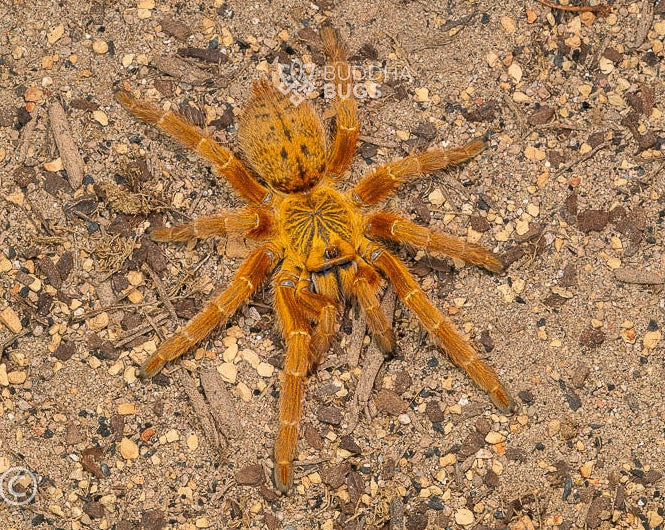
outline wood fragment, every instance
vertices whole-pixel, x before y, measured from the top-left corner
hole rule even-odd
[[[147,323],[130,330],[125,333],[118,338],[114,345],[117,349],[121,347],[135,339],[135,338],[144,334],[148,332],[152,327],[151,323]],[[153,319],[153,325],[161,325],[169,319],[168,315],[163,314]]]
[[[403,530],[405,522],[405,512],[403,500],[400,496],[396,495],[396,496],[392,498],[389,505],[390,515],[390,522],[389,526],[390,530]]]
[[[554,176],[557,176],[561,174],[579,164],[593,157],[597,152],[606,147],[611,143],[606,141],[596,146],[592,150],[578,158],[571,161],[560,168],[554,173]]]
[[[353,320],[351,333],[349,337],[347,359],[347,363],[350,368],[354,368],[358,366],[363,343],[367,328],[366,322],[360,318],[354,318]]]
[[[177,378],[191,402],[193,408],[204,435],[208,440],[212,447],[218,451],[223,452],[227,445],[216,429],[210,405],[208,405],[199,391],[193,378],[184,369],[177,372]]]
[[[200,376],[203,389],[207,400],[211,406],[211,413],[218,431],[226,438],[231,438],[236,439],[240,438],[241,428],[238,420],[239,416],[235,408],[232,395],[226,390],[223,380],[216,369],[208,369],[201,372]]]
[[[347,418],[349,418],[348,425],[345,434],[351,434],[358,424],[360,417],[360,413],[366,408],[373,389],[376,378],[384,362],[384,356],[373,341],[372,342],[365,357],[365,361],[361,375],[359,379],[351,406]],[[390,288],[384,296],[381,305],[381,309],[387,317],[388,322],[392,327],[394,316],[394,310],[396,298],[395,292]]]
[[[211,80],[211,76],[205,71],[190,64],[183,60],[173,57],[164,57],[158,56],[152,59],[150,65],[158,70],[179,80],[195,85],[202,85]]]
[[[536,0],[540,3],[546,6],[557,10],[577,13],[590,12],[600,15],[607,15],[612,11],[612,7],[608,4],[604,4],[589,6],[571,6],[554,3],[547,0]]]
[[[665,275],[654,272],[653,271],[639,270],[632,268],[627,267],[623,268],[614,269],[614,275],[617,280],[623,283],[646,285],[660,285],[665,284]]]
[[[155,271],[145,262],[142,267],[142,268],[147,271],[151,278],[158,292],[160,298],[166,308],[169,312],[174,322],[178,322],[178,317],[170,298],[167,293],[165,287],[163,283]]]
[[[647,37],[650,28],[653,22],[654,14],[654,4],[653,0],[643,0],[642,3],[640,13],[640,17],[632,44],[632,48],[639,48],[644,42]]]
[[[71,133],[71,128],[65,112],[62,106],[58,101],[54,101],[49,108],[49,118],[53,134],[63,165],[67,172],[68,179],[73,190],[75,190],[80,187],[83,181],[84,173],[84,162]]]
[[[15,334],[11,337],[0,344],[0,358],[1,358],[6,348],[7,348],[11,345],[17,340],[28,334],[28,333],[32,331],[30,328],[24,328],[23,330]]]

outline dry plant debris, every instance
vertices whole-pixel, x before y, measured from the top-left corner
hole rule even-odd
[[[569,6],[612,5],[606,16],[550,8],[537,1],[456,3],[452,12],[428,2],[283,2],[275,5],[216,1],[182,5],[152,0],[55,4],[37,0],[18,12],[11,2],[0,7],[0,313],[0,356],[0,473],[14,465],[28,466],[40,479],[38,497],[25,508],[0,504],[1,528],[265,528],[276,529],[319,528],[656,528],[663,523],[663,478],[665,413],[662,327],[664,183],[663,179],[665,2],[661,1],[560,2]],[[144,263],[157,274],[178,317],[185,321],[215,285],[226,283],[238,259],[222,244],[202,243],[191,249],[155,247],[144,235],[151,225],[240,206],[203,165],[128,120],[111,98],[116,82],[127,79],[157,103],[184,106],[224,144],[234,147],[237,113],[249,82],[296,58],[318,65],[324,60],[310,33],[327,19],[351,36],[350,47],[363,66],[408,68],[414,79],[381,82],[381,96],[360,103],[364,126],[351,182],[372,165],[429,145],[492,129],[492,156],[480,157],[471,172],[432,176],[412,184],[392,206],[413,219],[495,248],[512,261],[506,277],[477,276],[454,264],[411,253],[420,283],[489,356],[503,377],[517,390],[522,409],[511,419],[497,414],[461,375],[439,357],[398,302],[394,314],[401,354],[379,370],[371,397],[351,435],[346,414],[356,394],[367,353],[363,344],[357,368],[346,365],[354,314],[348,314],[340,332],[341,348],[331,355],[305,411],[306,432],[298,454],[299,495],[278,499],[256,463],[270,458],[282,345],[273,329],[269,289],[175,371],[146,386],[136,378],[136,366],[158,345],[158,335],[172,332],[175,324]],[[194,380],[205,370],[216,369],[233,401],[244,440],[218,452],[177,374],[185,369]],[[49,107],[60,101],[85,170],[77,188],[50,126]],[[129,213],[112,209],[94,189],[106,179],[169,209]],[[110,277],[93,249],[103,232],[137,246]],[[216,50],[226,58],[213,63],[180,48]],[[122,166],[142,159],[149,170],[130,178]],[[187,66],[167,67],[174,58]]]

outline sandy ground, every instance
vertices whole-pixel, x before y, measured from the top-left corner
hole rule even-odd
[[[39,489],[33,502],[16,508],[0,501],[1,528],[409,528],[662,528],[665,431],[662,285],[665,281],[663,242],[663,49],[665,6],[662,1],[617,1],[608,17],[555,11],[534,1],[346,2],[182,2],[155,0],[94,2],[9,0],[0,6],[0,340],[0,471],[23,465],[35,474]],[[150,244],[144,235],[151,224],[174,222],[242,204],[198,159],[122,110],[112,98],[119,85],[163,106],[178,107],[231,148],[237,149],[237,116],[253,80],[277,72],[276,62],[322,62],[314,31],[327,20],[347,38],[356,64],[389,72],[378,98],[359,101],[363,140],[347,181],[355,182],[369,167],[433,144],[455,145],[492,130],[490,149],[462,168],[417,179],[402,186],[389,205],[416,221],[480,243],[506,256],[510,266],[503,276],[407,250],[400,251],[435,302],[468,335],[518,398],[518,413],[505,417],[429,340],[414,318],[398,302],[393,313],[401,354],[380,369],[367,408],[354,408],[367,342],[353,312],[346,315],[328,361],[308,385],[294,491],[279,497],[269,481],[283,343],[275,330],[269,289],[262,292],[223,329],[152,382],[138,380],[135,369],[162,339],[193,314],[213,290],[227,283],[248,249],[240,241],[202,242],[192,247]],[[75,160],[56,145],[52,104],[60,101],[84,169],[78,186]],[[315,103],[322,112],[327,105],[318,86]],[[348,363],[362,348],[360,368]],[[203,373],[205,397],[195,389]]]

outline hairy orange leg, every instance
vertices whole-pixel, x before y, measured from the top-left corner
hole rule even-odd
[[[477,265],[493,272],[502,272],[505,266],[500,257],[496,254],[479,245],[469,243],[459,238],[446,234],[438,233],[414,223],[393,213],[382,211],[369,216],[366,221],[365,235],[374,238],[380,238],[405,244],[434,253],[439,253]]]
[[[323,27],[320,32],[325,52],[331,64],[333,71],[333,80],[327,86],[333,88],[335,96],[336,130],[334,141],[328,156],[327,165],[328,172],[336,177],[341,176],[348,168],[354,155],[360,127],[357,115],[356,103],[353,92],[354,84],[352,71],[347,61],[348,51],[346,46],[342,41],[336,31],[330,27]]]
[[[396,340],[394,332],[380,306],[377,294],[380,284],[380,278],[376,271],[358,256],[357,261],[357,271],[349,270],[351,290],[365,316],[369,330],[379,349],[386,358],[392,358],[396,350]]]
[[[265,239],[273,233],[274,221],[273,216],[264,210],[256,209],[246,209],[238,212],[228,212],[215,216],[199,218],[191,222],[170,227],[162,227],[153,230],[150,235],[153,240],[162,242],[177,241],[184,242],[196,239],[203,238],[224,236],[228,234],[241,234],[254,239]]]
[[[275,305],[285,341],[286,353],[282,378],[279,405],[279,426],[274,451],[274,479],[276,487],[285,494],[293,484],[293,463],[296,453],[299,423],[302,412],[302,405],[304,393],[304,379],[307,374],[311,343],[311,332],[307,317],[296,296],[296,289],[299,276],[292,263],[285,262],[275,281]]]
[[[513,412],[515,405],[513,399],[498,378],[494,370],[478,356],[476,352],[471,346],[460,334],[452,323],[447,319],[435,308],[401,261],[381,246],[371,243],[367,243],[362,254],[382,272],[387,276],[403,303],[416,314],[429,333],[434,336],[444,350],[454,363],[466,371],[473,381],[481,388],[488,393],[495,405],[505,412]]]
[[[310,350],[310,356],[308,360],[308,374],[315,372],[322,358],[329,349],[335,332],[335,326],[337,319],[337,304],[336,299],[311,291],[311,280],[301,278],[297,290],[297,297],[303,308],[316,322],[312,335]]]
[[[141,366],[142,375],[151,377],[157,374],[165,364],[183,354],[210,334],[213,329],[230,318],[258,287],[275,265],[279,258],[277,249],[271,245],[255,249],[239,268],[230,286],[219,294],[210,299],[204,308],[196,315],[182,328],[161,344],[158,348]]]
[[[228,150],[222,147],[209,136],[204,134],[192,124],[182,117],[172,112],[165,112],[154,105],[137,99],[125,91],[116,92],[116,99],[130,112],[143,121],[154,125],[186,147],[193,150],[212,164],[216,172],[225,177],[241,196],[248,201],[256,204],[269,202],[272,196],[268,189],[259,183],[248,171],[237,157]]]
[[[486,144],[484,139],[478,138],[460,147],[444,149],[437,148],[431,149],[416,155],[410,155],[404,158],[389,163],[376,169],[371,173],[363,177],[351,192],[351,198],[357,204],[374,205],[387,197],[407,178],[422,175],[462,163],[474,157],[485,149]]]

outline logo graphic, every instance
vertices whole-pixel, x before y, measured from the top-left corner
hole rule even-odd
[[[315,89],[314,79],[315,77],[315,65],[310,63],[302,63],[302,61],[296,59],[289,64],[278,63],[279,79],[278,89],[285,95],[289,97],[290,101],[297,106],[309,96]]]
[[[0,497],[8,504],[15,506],[20,506],[28,504],[34,499],[37,493],[38,485],[36,476],[29,469],[19,466],[8,468],[0,477]]]

